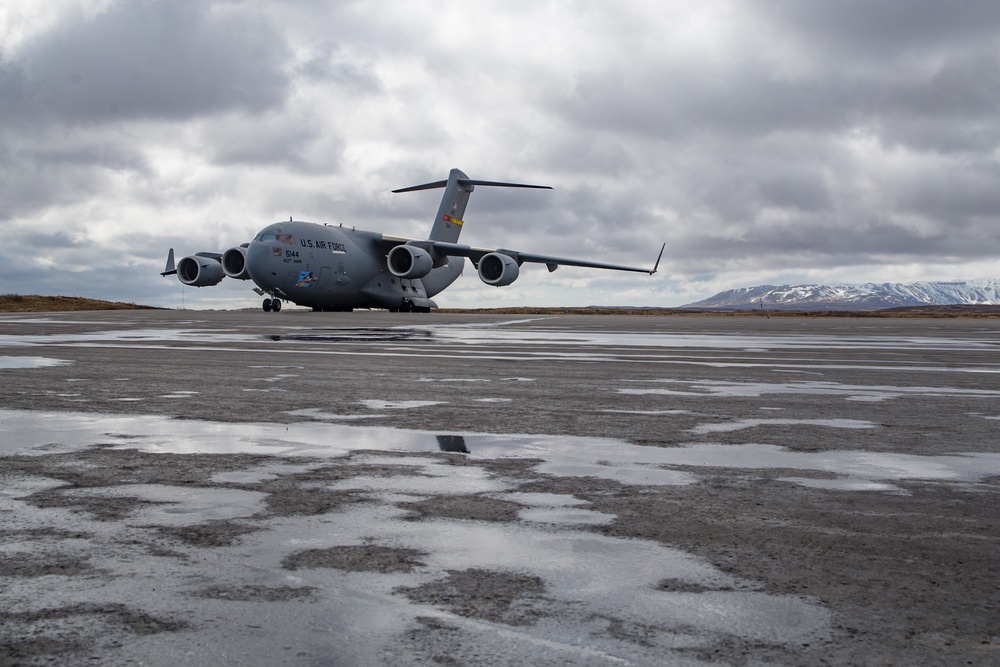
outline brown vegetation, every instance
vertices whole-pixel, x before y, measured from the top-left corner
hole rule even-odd
[[[698,315],[713,317],[850,317],[873,318],[1000,318],[1000,305],[968,305],[936,306],[928,305],[872,311],[807,310],[713,310],[701,309],[641,307],[630,308],[604,307],[518,307],[469,309],[443,308],[434,312],[461,313],[540,315],[614,315],[647,316]]]
[[[0,295],[0,312],[43,312],[66,311],[105,310],[146,309],[153,309],[153,307],[121,302],[116,302],[78,297],[27,295],[6,294],[8,295]]]

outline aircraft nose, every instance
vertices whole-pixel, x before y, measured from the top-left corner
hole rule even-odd
[[[263,287],[275,275],[273,266],[274,252],[280,250],[277,244],[260,242],[250,242],[246,252],[246,271],[254,282]]]

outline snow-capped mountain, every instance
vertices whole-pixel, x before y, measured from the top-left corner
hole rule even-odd
[[[723,291],[707,299],[684,306],[692,308],[744,310],[754,308],[789,310],[877,310],[897,307],[935,305],[1000,305],[1000,279],[991,278],[968,281],[893,283],[867,283],[859,285],[789,285],[779,286],[767,285]]]

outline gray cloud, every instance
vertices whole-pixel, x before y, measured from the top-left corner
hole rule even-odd
[[[907,55],[920,52],[960,49],[982,42],[994,42],[997,38],[996,27],[1000,22],[1000,6],[989,0],[971,0],[957,4],[942,3],[935,0],[913,0],[903,3],[886,0],[841,0],[833,3],[822,0],[769,0],[762,3],[760,15],[795,37],[801,48],[820,51],[839,57],[872,59]]]
[[[370,64],[355,61],[345,54],[337,44],[327,41],[322,41],[309,49],[296,67],[297,74],[314,81],[341,86],[354,94],[361,93],[373,94],[381,91],[382,87],[377,75],[371,69]]]
[[[764,175],[756,183],[761,205],[810,212],[829,210],[832,205],[832,200],[821,173],[814,171],[790,170],[771,176]]]
[[[795,274],[857,275],[873,266],[913,273],[954,271],[957,279],[1000,258],[997,181],[1000,138],[1000,6],[977,0],[968,3],[770,0],[751,7],[726,1],[590,3],[569,14],[554,4],[485,2],[473,13],[460,2],[274,3],[121,0],[92,15],[70,8],[6,46],[0,62],[0,217],[10,242],[0,253],[0,291],[12,291],[30,274],[51,287],[84,285],[120,293],[104,276],[113,275],[154,298],[176,296],[175,283],[158,278],[165,251],[221,250],[250,238],[262,225],[290,216],[414,236],[425,234],[441,193],[389,194],[391,189],[444,178],[453,166],[475,178],[535,182],[556,187],[549,192],[478,189],[468,211],[463,241],[630,264],[645,263],[667,242],[660,283],[574,270],[539,274],[481,298],[557,302],[568,295],[587,303],[613,302],[615,290],[647,289],[666,301],[686,290],[782,281]],[[209,304],[247,289],[237,283],[218,292],[191,290],[187,297]]]
[[[125,2],[112,4],[109,10],[88,19],[80,10],[66,10],[54,27],[4,63],[0,83],[5,91],[0,107],[6,116],[35,120],[39,114],[74,125],[143,118],[182,120],[206,113],[238,109],[257,111],[283,105],[290,82],[286,66],[291,55],[281,35],[263,18],[232,5],[182,1],[155,0],[150,2]]]
[[[114,173],[148,174],[150,168],[144,157],[133,148],[111,141],[99,142],[72,136],[39,137],[8,135],[0,129],[0,137],[5,139],[7,146],[0,149],[0,221],[36,214],[42,210],[90,198],[107,188],[110,175]]]

